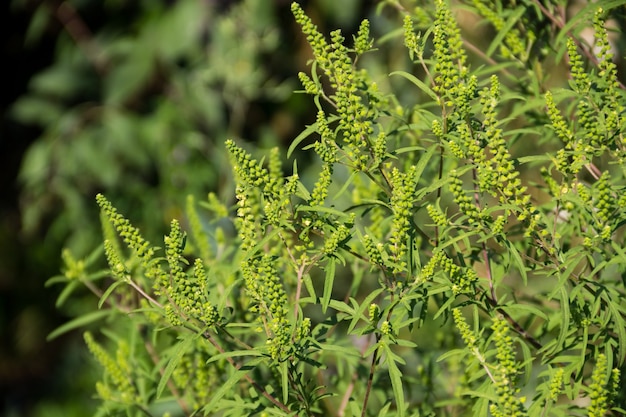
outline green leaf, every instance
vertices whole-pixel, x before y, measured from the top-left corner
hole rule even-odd
[[[384,291],[384,288],[378,288],[370,293],[360,304],[356,310],[350,325],[348,329],[348,333],[351,333],[354,328],[360,319],[368,320],[364,313],[369,307],[377,296]],[[351,301],[353,300],[351,297]]]
[[[463,349],[451,349],[437,357],[436,361],[439,362],[445,361],[447,359],[451,357],[459,356],[464,357],[462,356],[467,356],[468,354],[467,350]]]
[[[415,174],[416,180],[415,182],[416,184],[424,171],[428,163],[435,152],[440,149],[440,144],[434,144],[428,148],[424,154],[420,156],[419,160],[415,167]]]
[[[454,303],[455,299],[454,297],[450,297],[445,301],[436,313],[433,318],[433,320],[436,320],[440,315],[444,313],[449,314],[451,310],[450,306]]]
[[[397,75],[404,77],[415,85],[421,90],[425,93],[437,103],[439,99],[435,92],[423,82],[413,75],[407,72],[403,71],[395,71],[389,74],[390,76]]]
[[[416,146],[401,147],[396,149],[391,153],[395,156],[405,153],[411,153],[416,152],[423,151],[426,149],[422,146],[420,146],[414,145]]]
[[[516,159],[520,164],[524,164],[534,162],[538,162],[543,163],[548,162],[552,160],[552,157],[549,155],[532,155],[528,156],[524,156]]]
[[[312,134],[317,131],[318,125],[315,123],[309,126],[294,139],[291,143],[287,151],[287,157],[290,158],[293,152],[302,141]]]
[[[536,316],[548,321],[548,316],[542,311],[538,308],[534,306],[527,304],[512,304],[500,306],[500,308],[508,313],[517,320],[519,319],[519,313],[523,313],[529,316]]]
[[[402,383],[402,374],[395,362],[394,357],[395,356],[387,344],[381,344],[386,355],[389,375],[396,403],[398,413],[397,415],[401,417],[405,415],[405,401]]]
[[[209,411],[212,411],[217,406],[219,402],[226,393],[232,391],[234,385],[240,381],[258,362],[253,360],[252,362],[234,371],[230,376],[212,396],[210,401],[203,409],[206,415],[210,415]]]
[[[509,253],[521,276],[524,286],[527,286],[528,277],[527,276],[526,266],[519,252],[515,246],[515,243],[505,239],[504,243],[509,251]]]
[[[325,213],[335,215],[341,218],[349,219],[350,215],[344,212],[333,208],[321,206],[312,206],[300,205],[296,211],[298,212],[305,211],[303,212]]]
[[[114,311],[110,310],[97,310],[82,316],[76,318],[60,326],[49,334],[46,339],[50,341],[63,334],[67,332],[94,322],[97,321],[114,313]]]
[[[562,346],[564,342],[569,330],[570,318],[570,307],[569,298],[566,290],[564,286],[562,286],[559,291],[560,297],[561,326],[560,327],[556,345],[555,348],[558,349]]]
[[[68,283],[63,289],[57,298],[55,305],[56,308],[60,308],[78,286],[79,288],[80,282],[81,281],[75,280],[71,281],[68,282]]]
[[[173,372],[186,352],[188,352],[193,345],[194,341],[200,337],[200,334],[191,334],[186,337],[175,346],[169,353],[170,358],[161,376],[156,392],[156,397],[159,399],[163,391]]]
[[[99,302],[98,303],[98,309],[102,308],[102,306],[117,287],[126,282],[122,280],[117,280],[107,288],[107,289],[100,298]]]
[[[333,344],[328,344],[320,343],[320,351],[325,352],[334,352],[338,353],[342,355],[346,355],[356,357],[361,357],[361,356],[358,350],[355,346],[347,347],[339,345]]]
[[[324,288],[322,300],[322,310],[325,314],[331,299],[333,286],[335,275],[335,263],[334,259],[330,258],[325,268],[325,275]]]
[[[246,350],[240,350],[226,351],[218,354],[212,355],[210,359],[207,360],[207,364],[221,360],[229,358],[241,357],[252,356],[263,356],[262,352],[252,349]]]
[[[287,403],[289,398],[288,394],[289,388],[289,376],[288,363],[283,361],[279,367],[279,371],[281,375],[282,398],[283,403]]]
[[[355,171],[350,174],[349,178],[345,181],[341,188],[332,198],[333,200],[337,200],[347,189],[354,179],[359,173]]]
[[[626,325],[622,319],[622,314],[618,310],[616,306],[620,301],[615,300],[611,300],[609,296],[604,292],[602,292],[602,296],[603,297],[613,318],[614,323],[613,327],[618,336],[618,346],[619,354],[618,352],[619,364],[621,365],[626,358]]]
[[[348,306],[345,302],[337,300],[332,300],[331,298],[330,303],[330,307],[338,311],[348,314],[350,317],[354,316],[355,312],[354,308]]]
[[[308,274],[307,274],[302,278],[308,293],[314,300],[317,298],[316,292],[310,275]]]
[[[486,56],[491,56],[496,49],[501,45],[503,45],[505,36],[524,13],[527,9],[524,7],[518,7],[493,39],[489,47],[486,52]]]

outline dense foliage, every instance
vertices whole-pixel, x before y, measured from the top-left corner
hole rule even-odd
[[[409,6],[394,1],[380,2],[377,16],[393,23],[378,43],[370,37],[370,20],[364,20],[350,40],[338,29],[325,36],[296,2],[290,8],[312,51],[310,72],[298,74],[303,90],[317,106],[317,119],[289,144],[287,165],[279,148],[259,155],[233,139],[224,142],[234,176],[234,206],[215,197],[187,196],[185,214],[174,219],[161,247],[153,244],[102,193],[97,195],[105,243],[85,260],[64,252],[65,273],[49,282],[64,285],[63,300],[81,283],[98,297],[98,307],[61,327],[51,337],[96,322],[100,329],[84,333],[86,344],[105,372],[96,387],[103,415],[286,415],[597,416],[625,413],[619,375],[626,356],[624,224],[626,220],[624,87],[619,80],[606,22],[623,6],[620,1],[593,2],[568,21],[559,2],[507,2],[465,1],[452,7],[444,0]],[[490,24],[494,39],[482,51],[460,30],[460,16]],[[380,71],[383,51],[395,51],[401,42],[409,65]],[[103,251],[109,266],[104,271],[93,268]],[[314,168],[301,166],[314,153]],[[592,43],[582,34],[591,27]],[[555,80],[548,69],[567,78]]]

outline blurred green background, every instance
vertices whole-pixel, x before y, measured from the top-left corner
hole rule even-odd
[[[209,192],[215,192],[225,203],[231,203],[232,186],[222,143],[228,138],[237,139],[252,149],[287,145],[316,115],[310,98],[292,92],[300,88],[296,72],[305,70],[310,51],[290,13],[290,0],[132,0],[14,0],[2,2],[2,47],[5,78],[0,109],[0,319],[0,416],[82,416],[94,414],[96,402],[91,398],[98,372],[84,348],[80,332],[72,332],[47,343],[46,334],[71,318],[95,308],[97,300],[81,289],[59,307],[54,305],[60,289],[43,287],[46,280],[62,271],[61,252],[66,247],[79,260],[100,245],[100,224],[94,196],[101,191],[154,242],[159,242],[171,218],[181,215],[188,193],[202,201]],[[305,9],[325,33],[340,26],[348,39],[358,28],[360,20],[374,13],[375,2],[354,0],[302,2]]]

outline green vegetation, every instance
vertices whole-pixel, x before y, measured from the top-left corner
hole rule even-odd
[[[184,214],[174,216],[163,242],[154,243],[152,231],[144,235],[106,192],[95,197],[101,212],[103,245],[84,258],[64,251],[64,272],[48,282],[63,285],[62,302],[82,283],[98,298],[97,306],[54,331],[51,337],[91,324],[84,341],[104,372],[96,387],[101,415],[340,416],[597,416],[626,414],[620,372],[626,358],[626,254],[623,248],[626,218],[625,175],[626,140],[625,91],[619,79],[605,22],[624,8],[622,1],[593,2],[567,22],[558,2],[465,0],[459,4],[438,0],[431,2],[381,2],[371,22],[364,19],[352,37],[336,30],[324,35],[297,2],[290,8],[312,51],[309,73],[298,73],[304,95],[317,106],[317,118],[283,150],[257,151],[232,138],[214,146],[231,161],[234,199],[189,195]],[[494,39],[481,51],[461,29],[460,16],[490,24]],[[404,61],[398,68],[388,68],[382,57],[403,50]],[[370,35],[375,17],[388,24],[379,42]],[[593,45],[582,38],[583,27],[593,29]],[[97,267],[103,257],[108,262],[105,271]]]

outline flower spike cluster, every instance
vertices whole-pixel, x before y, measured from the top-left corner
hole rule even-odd
[[[345,39],[340,30],[332,31],[328,42],[298,4],[294,2],[291,8],[297,23],[300,25],[312,49],[315,60],[314,72],[319,67],[329,81],[333,93],[327,95],[318,84],[305,74],[298,75],[306,92],[315,95],[323,95],[337,113],[338,134],[341,144],[337,144],[337,148],[344,148],[343,156],[358,170],[366,169],[369,157],[373,150],[375,140],[371,137],[375,133],[374,122],[378,115],[384,102],[375,83],[371,82],[366,72],[357,70],[355,63],[358,56],[370,50],[373,44],[369,36],[369,21],[363,20],[354,41],[354,50],[350,49],[344,45]],[[317,128],[322,136],[326,135],[323,130],[325,126],[321,125]],[[356,54],[355,59],[351,58],[352,53]],[[312,78],[317,79],[317,74]]]

